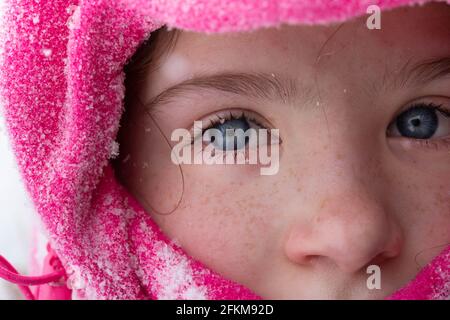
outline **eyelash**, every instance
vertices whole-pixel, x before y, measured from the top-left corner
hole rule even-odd
[[[216,114],[212,116],[215,117],[210,119],[208,127],[204,128],[204,132],[205,131],[219,124],[223,121],[227,121],[240,119],[244,118],[248,123],[253,123],[257,125],[258,127],[263,128],[267,128],[257,120],[256,119],[254,115],[252,116],[247,112],[242,110],[238,111],[241,115],[233,114],[233,111],[229,110],[223,116],[219,114]]]
[[[450,110],[447,109],[443,107],[443,104],[437,104],[430,102],[428,103],[417,103],[410,105],[408,109],[415,107],[420,107],[435,110],[439,111],[445,115],[446,117],[450,117]]]
[[[209,116],[204,120],[199,120],[204,123],[206,120],[207,124],[205,127],[202,127],[202,136],[205,132],[205,131],[225,121],[235,120],[243,118],[250,124],[252,123],[257,125],[260,129],[269,129],[267,125],[263,124],[261,120],[257,119],[258,118],[253,112],[244,110],[234,109],[236,110],[230,110],[220,111],[213,114]],[[201,137],[192,137],[192,143],[196,139]]]
[[[450,135],[449,137],[438,139],[417,139],[413,140],[413,143],[417,145],[418,147],[428,149],[432,149],[435,151],[439,151],[443,149],[450,149]]]

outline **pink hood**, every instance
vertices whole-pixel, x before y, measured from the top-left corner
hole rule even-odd
[[[77,297],[96,299],[252,299],[258,297],[244,287],[225,279],[190,257],[163,235],[149,216],[115,179],[109,160],[117,151],[115,140],[123,108],[124,88],[124,65],[140,44],[152,31],[165,24],[176,28],[205,32],[241,31],[287,23],[315,24],[341,21],[364,14],[369,4],[378,4],[382,9],[427,2],[422,0],[263,0],[39,0],[9,0],[6,5],[5,26],[1,42],[0,87],[4,112],[13,146],[24,181],[52,243],[69,276],[69,283]],[[450,246],[418,274],[412,282],[391,297],[395,299],[435,299],[448,297],[450,282]]]

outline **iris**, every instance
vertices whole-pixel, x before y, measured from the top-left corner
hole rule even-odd
[[[414,106],[404,112],[397,117],[396,124],[398,130],[402,136],[410,138],[419,139],[427,139],[432,137],[436,132],[438,128],[439,123],[438,118],[437,111],[438,110],[422,106]]]
[[[220,139],[216,139],[215,140],[213,136],[211,140],[215,148],[220,149],[224,151],[236,150],[240,150],[244,148],[248,142],[248,137],[243,135],[238,135],[236,131],[239,130],[246,132],[250,127],[249,123],[245,117],[239,117],[241,118],[226,120],[213,126],[212,128],[219,130],[222,135]]]

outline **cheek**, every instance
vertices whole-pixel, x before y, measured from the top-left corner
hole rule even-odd
[[[445,187],[441,187],[427,199],[428,201],[422,210],[418,213],[421,217],[416,229],[416,236],[412,240],[414,247],[415,261],[419,266],[424,266],[436,256],[446,247],[450,244],[450,195],[449,197],[450,186],[446,185]]]
[[[430,205],[434,207],[435,212],[432,216],[428,233],[429,237],[432,238],[436,236],[444,239],[448,242],[450,242],[450,183],[446,183],[445,185],[440,185],[434,194],[432,199],[430,199]],[[450,175],[447,180],[450,181]]]
[[[276,237],[275,230],[271,226],[271,221],[276,210],[273,197],[265,204],[263,199],[271,197],[263,185],[253,181],[249,181],[249,175],[246,168],[232,168],[219,166],[215,168],[188,168],[185,193],[182,204],[179,209],[169,216],[154,216],[155,220],[171,239],[175,239],[189,254],[220,273],[239,282],[247,282],[252,271],[257,270],[262,260],[270,252],[275,252],[273,246]],[[189,183],[189,177],[196,177],[195,183]],[[237,171],[241,171],[239,175],[234,175]]]
[[[413,211],[415,216],[411,218],[415,221],[415,229],[433,238],[433,236],[442,236],[443,234],[450,235],[449,229],[450,223],[450,183],[440,184],[438,180],[435,182],[431,181],[428,183],[416,184],[413,190],[414,196],[417,200],[416,209],[411,211],[411,216]],[[436,234],[438,230],[442,231]]]
[[[392,207],[392,212],[396,212],[404,229],[409,230],[411,242],[415,242],[419,250],[425,246],[437,245],[441,242],[448,241],[450,237],[450,171],[448,150],[441,150],[421,149],[408,144],[408,139],[389,139],[389,150],[396,161],[389,163],[385,177],[385,188],[388,192],[387,196]]]
[[[417,183],[411,183],[403,190],[408,190],[404,200],[409,199],[409,201],[403,201],[403,206],[400,211],[403,227],[407,235],[407,248],[414,260],[421,265],[424,265],[440,252],[446,245],[450,244],[450,182],[445,182],[440,179],[431,179],[428,181],[424,179]],[[450,181],[450,179],[445,180]]]

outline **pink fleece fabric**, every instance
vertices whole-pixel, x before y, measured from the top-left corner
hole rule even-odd
[[[245,31],[265,26],[277,26],[282,23],[299,24],[320,24],[341,21],[364,14],[369,4],[377,4],[383,9],[428,2],[413,0],[382,0],[376,1],[336,0],[123,0],[8,0],[1,39],[0,91],[4,113],[15,153],[27,189],[43,222],[52,244],[67,271],[74,298],[101,299],[260,299],[244,286],[225,279],[188,255],[162,233],[150,217],[116,180],[109,161],[117,152],[116,134],[123,109],[124,87],[123,67],[142,41],[161,25],[203,32]],[[421,271],[412,282],[389,298],[395,299],[440,299],[449,297],[450,259],[450,247],[446,249]]]

